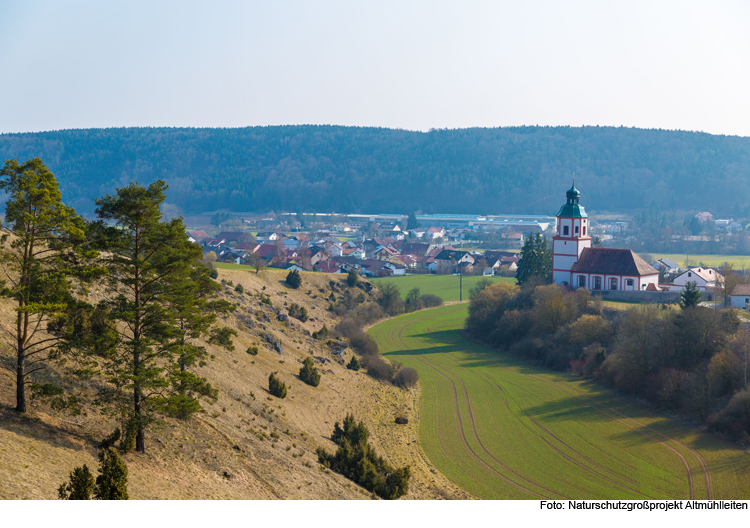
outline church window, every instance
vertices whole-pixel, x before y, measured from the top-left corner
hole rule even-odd
[[[585,276],[581,275],[579,275],[578,278],[578,287],[581,288],[585,288],[586,284],[586,280]]]
[[[564,226],[563,229],[563,234],[564,236],[568,236],[569,234],[569,228],[568,226]]]
[[[579,232],[579,226],[575,226],[575,234],[577,235]]]
[[[617,290],[617,278],[612,277],[611,279],[610,277],[610,290]]]
[[[586,236],[586,228],[584,225],[583,230],[583,235]]]
[[[596,290],[601,290],[602,288],[602,278],[600,277],[594,277],[593,280],[593,289]]]
[[[633,285],[633,279],[627,279],[626,282],[626,284],[628,287],[632,287]]]

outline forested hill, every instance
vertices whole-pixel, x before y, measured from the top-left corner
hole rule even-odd
[[[706,209],[718,214],[747,215],[750,186],[750,138],[719,136],[689,132],[600,127],[527,127],[483,129],[436,130],[425,133],[390,129],[329,126],[284,126],[231,129],[141,128],[92,129],[0,135],[0,158],[24,160],[39,155],[59,179],[66,202],[85,214],[94,211],[93,198],[112,192],[114,188],[135,180],[145,184],[161,177],[169,184],[168,201],[188,214],[224,209],[235,211],[402,212],[421,209],[425,212],[555,214],[574,175],[585,205],[593,210],[626,211],[644,207],[667,209]]]

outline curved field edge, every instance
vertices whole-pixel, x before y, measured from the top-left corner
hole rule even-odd
[[[664,416],[654,410],[612,390],[562,373],[555,373],[484,346],[464,337],[462,330],[468,307],[465,303],[412,313],[384,321],[368,330],[388,358],[419,370],[421,389],[419,440],[427,458],[455,484],[482,499],[514,498],[655,499],[750,498],[750,455],[727,441]]]

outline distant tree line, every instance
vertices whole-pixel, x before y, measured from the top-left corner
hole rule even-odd
[[[575,174],[586,197],[587,207],[612,211],[659,210],[712,210],[743,218],[750,215],[750,206],[744,198],[750,193],[750,138],[721,136],[690,132],[603,127],[529,127],[479,128],[422,132],[377,128],[302,125],[221,129],[159,128],[122,128],[71,130],[0,135],[0,155],[3,159],[40,157],[49,161],[52,170],[67,175],[61,184],[64,201],[84,215],[95,214],[91,200],[128,181],[148,183],[163,179],[170,187],[170,209],[187,213],[226,211],[212,220],[218,225],[232,213],[254,210],[384,212],[413,211],[457,213],[556,213],[569,178]]]
[[[682,310],[656,305],[638,305],[626,311],[605,308],[600,297],[592,298],[588,290],[569,291],[556,285],[527,284],[520,288],[507,283],[481,284],[472,292],[466,331],[472,336],[510,353],[535,361],[555,370],[569,370],[583,377],[594,379],[612,388],[647,399],[659,408],[698,417],[713,429],[745,443],[750,442],[750,390],[748,386],[748,370],[750,366],[750,335],[740,324],[735,311],[706,308],[696,305],[696,295],[690,292],[684,296]]]

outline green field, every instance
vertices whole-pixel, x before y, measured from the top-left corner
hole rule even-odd
[[[240,264],[224,262],[214,262],[213,266],[220,269],[244,270],[255,273],[255,268],[252,266]],[[262,270],[266,268],[261,268]]]
[[[750,498],[750,455],[715,436],[681,424],[611,390],[507,356],[465,339],[461,332],[468,305],[457,304],[393,318],[371,328],[368,333],[376,339],[382,352],[390,359],[418,370],[422,387],[419,441],[426,455],[437,468],[458,485],[478,497],[488,499],[576,498],[581,499],[663,499]]]
[[[712,267],[717,267],[726,262],[733,263],[736,269],[746,268],[750,267],[750,255],[692,255],[687,255],[691,267],[697,267],[702,262],[705,266]],[[664,258],[668,258],[674,260],[680,267],[685,268],[686,254],[674,254],[652,253],[653,258],[657,260]]]
[[[414,288],[419,288],[422,294],[432,294],[442,298],[444,302],[459,301],[459,276],[455,275],[439,275],[425,274],[423,275],[408,275],[401,277],[389,277],[368,279],[376,286],[386,282],[391,282],[395,284],[399,287],[402,297],[405,298],[408,291]],[[463,300],[468,300],[469,296],[469,291],[474,285],[478,281],[482,279],[488,279],[494,282],[510,282],[515,283],[515,278],[468,276],[463,276]]]

